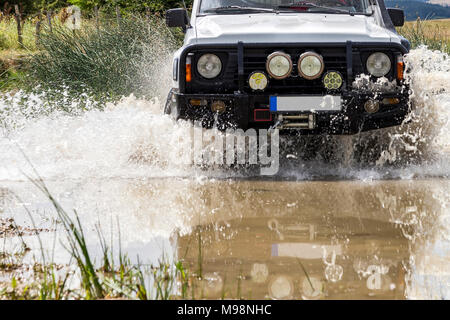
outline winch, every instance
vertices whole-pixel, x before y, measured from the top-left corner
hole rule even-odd
[[[275,125],[275,129],[308,129],[313,130],[316,126],[316,115],[312,113],[307,114],[285,115],[281,114],[277,115]]]

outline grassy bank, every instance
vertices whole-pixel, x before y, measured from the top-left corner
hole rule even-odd
[[[112,241],[107,241],[104,236],[100,224],[95,225],[98,238],[98,245],[101,249],[101,257],[96,259],[90,251],[87,244],[83,227],[76,211],[68,212],[62,207],[50,192],[44,182],[39,178],[31,181],[47,198],[52,205],[57,214],[58,219],[56,224],[65,236],[64,246],[70,253],[72,264],[64,265],[53,263],[44,250],[42,241],[40,237],[41,232],[56,232],[57,227],[53,230],[41,230],[34,227],[29,229],[28,236],[35,235],[38,239],[41,249],[39,262],[25,267],[22,260],[29,250],[21,235],[25,235],[22,228],[16,225],[13,219],[9,219],[7,225],[8,233],[0,231],[0,239],[11,236],[20,237],[23,246],[13,253],[0,249],[0,299],[29,299],[50,300],[73,299],[81,300],[104,299],[131,299],[150,300],[185,299],[189,298],[189,277],[181,262],[169,262],[161,261],[154,265],[132,264],[128,256],[122,252],[120,241],[120,229],[118,229],[119,237],[118,249],[114,253]],[[34,271],[26,278],[20,276],[21,270],[29,268]],[[28,213],[32,225],[34,225],[33,213],[24,208]],[[4,282],[7,277],[11,278],[11,282]]]
[[[22,87],[24,79],[26,75],[26,71],[25,70],[28,53],[23,50],[8,49],[0,51],[0,92],[11,91],[17,90],[18,88]]]
[[[12,18],[4,18],[0,20],[0,92],[5,91],[17,90],[19,88],[23,87],[26,74],[25,69],[28,56],[36,52],[35,21],[28,19],[23,22],[22,29],[22,45],[18,43],[17,26],[15,20]]]
[[[432,29],[434,28],[438,28],[442,34],[442,36],[447,38],[448,41],[450,41],[450,19],[437,19],[435,20],[430,20],[420,21],[425,24],[426,24],[426,26]],[[418,21],[408,21],[410,22],[406,22],[406,26],[411,26],[415,25]]]
[[[37,50],[36,49],[35,28],[35,24],[33,20],[29,19],[24,21],[22,29],[22,35],[23,47],[18,43],[17,26],[15,20],[11,18],[12,19],[4,19],[0,21],[0,50],[13,50],[26,51],[28,52]]]
[[[427,20],[425,21],[417,20],[413,22],[407,22],[404,27],[398,28],[398,32],[401,34],[411,42],[413,48],[414,48],[420,45],[425,45],[434,50],[439,50],[445,52],[450,53],[450,19],[444,19],[440,20]]]
[[[58,93],[63,93],[64,99],[84,95],[96,101],[116,101],[122,97],[133,94],[138,97],[159,95],[157,91],[164,80],[161,76],[161,71],[170,61],[171,54],[179,42],[179,35],[166,27],[163,20],[157,17],[133,16],[122,17],[119,21],[114,17],[103,16],[99,24],[91,20],[84,21],[80,30],[72,31],[60,23],[54,22],[51,30],[43,24],[37,47],[30,27],[28,29],[23,48],[14,39],[17,35],[13,28],[15,24],[11,19],[0,21],[0,28],[5,31],[3,45],[0,54],[0,91],[7,91],[16,88],[33,91],[37,88],[44,92],[51,92],[52,99],[57,99]]]

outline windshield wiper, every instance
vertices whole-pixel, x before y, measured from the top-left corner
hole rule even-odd
[[[356,12],[349,10],[338,9],[338,8],[322,6],[307,2],[293,2],[293,3],[286,5],[281,5],[276,8],[284,9],[288,9],[296,11],[299,11],[295,9],[298,8],[305,8],[310,9],[308,8],[322,9],[320,10],[308,11],[311,12],[319,12],[324,11],[329,12],[342,13],[349,14],[353,16]]]
[[[223,6],[225,7],[220,7],[208,9],[203,11],[205,13],[219,13],[234,12],[232,11],[239,12],[245,12],[245,13],[249,12],[253,13],[274,12],[278,12],[277,10],[268,8],[257,8],[253,7],[233,6]]]

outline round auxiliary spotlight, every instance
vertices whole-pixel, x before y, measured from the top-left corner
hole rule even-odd
[[[251,89],[256,91],[259,90],[263,90],[267,87],[268,83],[268,79],[264,72],[256,71],[250,74],[248,81],[249,85]]]
[[[298,70],[300,75],[304,78],[308,80],[313,80],[319,78],[322,74],[324,70],[324,62],[322,56],[314,52],[309,51],[302,54],[299,59],[298,64]]]
[[[329,71],[324,75],[323,79],[323,83],[324,87],[328,90],[337,90],[342,86],[343,82],[343,78],[339,72],[335,71]]]
[[[271,54],[267,57],[266,65],[266,69],[270,76],[275,79],[279,80],[287,78],[291,74],[293,66],[292,60],[290,56],[283,52],[278,51]]]

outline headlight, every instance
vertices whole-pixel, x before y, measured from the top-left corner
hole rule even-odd
[[[266,63],[266,67],[267,71],[270,75],[272,77],[276,79],[283,79],[287,77],[291,74],[293,64],[290,56],[282,52],[275,52],[268,56]]]
[[[203,54],[199,59],[197,63],[197,69],[200,75],[205,78],[210,79],[217,77],[220,73],[222,69],[222,63],[219,57],[213,54]]]
[[[266,75],[262,72],[256,72],[258,71],[251,73],[248,80],[249,86],[250,86],[252,90],[263,90],[267,87],[268,83],[268,80]]]
[[[381,52],[377,52],[372,54],[371,54],[367,60],[367,64],[366,62],[368,72],[372,75],[376,77],[382,77],[389,73],[391,69],[391,61],[389,57],[385,54]]]
[[[298,62],[298,70],[301,76],[306,79],[311,80],[316,79],[320,77],[324,69],[324,65],[323,58],[319,54],[312,52],[306,52],[301,55]]]

